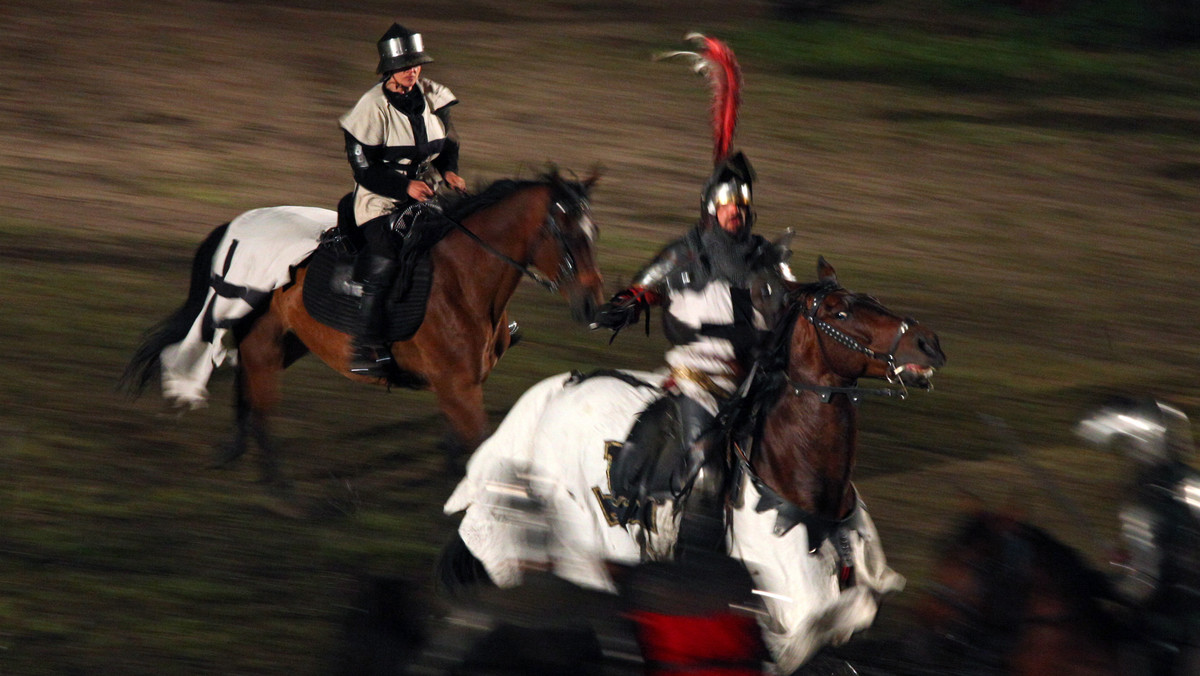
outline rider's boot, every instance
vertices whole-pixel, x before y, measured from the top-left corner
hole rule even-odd
[[[377,312],[380,298],[390,282],[395,266],[395,261],[388,257],[372,255],[364,251],[355,263],[354,281],[361,289],[357,327],[352,347],[353,352],[349,366],[349,372],[372,377],[385,377],[393,358],[382,334],[382,321]]]
[[[709,551],[724,551],[725,531],[725,515],[727,464],[713,429],[715,419],[700,403],[686,396],[679,396],[678,403],[682,438],[687,450],[686,467],[682,475],[673,481],[672,489],[677,495],[684,493],[677,552],[682,555],[686,550]]]
[[[678,535],[677,554],[683,556],[688,551],[723,552],[725,548],[725,508],[727,489],[725,485],[727,473],[724,460],[709,450],[716,445],[711,438],[699,440],[694,444],[698,452],[709,455],[694,474],[690,489],[684,497]]]
[[[510,337],[509,347],[517,345],[523,338],[523,334],[517,321],[511,321],[508,325],[509,339]]]

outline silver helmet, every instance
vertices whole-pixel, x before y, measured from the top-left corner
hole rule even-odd
[[[749,216],[753,214],[752,189],[755,173],[748,159],[743,152],[738,151],[717,165],[703,188],[703,209],[709,216],[715,216],[718,205],[733,203],[746,210]],[[744,221],[749,224],[751,219],[745,217]]]
[[[735,204],[742,213],[742,233],[754,226],[755,217],[754,204],[754,167],[750,167],[750,161],[740,149],[717,165],[704,185],[701,208],[706,216],[716,217],[716,208],[723,204]]]
[[[1152,397],[1118,397],[1082,418],[1076,425],[1075,432],[1088,442],[1104,447],[1119,447],[1138,464],[1155,465],[1171,462],[1188,462],[1194,453],[1190,424],[1186,415],[1177,408]]]
[[[425,53],[421,34],[413,32],[397,23],[393,23],[386,33],[380,38],[377,44],[380,57],[377,73],[385,75],[394,71],[403,70],[419,65],[433,62],[433,58]]]

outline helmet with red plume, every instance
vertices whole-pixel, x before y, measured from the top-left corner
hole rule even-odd
[[[752,187],[755,175],[749,161],[741,151],[731,152],[740,109],[742,81],[741,69],[732,50],[721,40],[693,32],[685,37],[697,44],[698,50],[666,53],[660,57],[684,56],[693,60],[695,70],[705,75],[712,89],[712,103],[710,107],[713,138],[713,154],[714,170],[705,184],[702,196],[703,212],[714,217],[720,204],[736,204],[742,211],[743,228],[748,229],[753,222]]]

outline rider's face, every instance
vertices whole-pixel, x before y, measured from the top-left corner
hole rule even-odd
[[[388,79],[386,85],[389,90],[399,93],[406,93],[412,89],[418,81],[421,71],[422,66],[418,65],[404,70],[394,71]]]
[[[717,205],[716,210],[716,217],[718,222],[722,229],[730,233],[735,234],[739,232],[744,224],[741,210],[738,204],[731,203]]]

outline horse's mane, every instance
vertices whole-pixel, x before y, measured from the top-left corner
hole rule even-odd
[[[947,552],[959,547],[969,549],[997,542],[1007,534],[1026,542],[1032,555],[1030,565],[1037,566],[1078,612],[1081,618],[1087,618],[1106,630],[1115,632],[1116,622],[1102,604],[1117,599],[1111,584],[1102,573],[1086,562],[1081,553],[1041,528],[1024,521],[1015,521],[1008,517],[985,511],[978,511],[968,516],[945,547]],[[1011,525],[1002,526],[1006,522]]]
[[[815,293],[839,288],[835,283],[820,281],[790,287],[788,291],[788,306],[781,312],[773,327],[761,338],[754,350],[753,363],[757,371],[757,383],[744,399],[735,398],[730,401],[733,410],[728,413],[733,439],[749,433],[758,437],[763,419],[761,415],[776,401],[790,384],[788,377],[791,338],[794,328],[804,309],[804,299]]]
[[[1069,546],[1041,528],[1023,522],[1020,523],[1021,535],[1032,543],[1035,551],[1048,562],[1047,570],[1055,581],[1067,591],[1069,596],[1091,607],[1099,600],[1109,601],[1116,598],[1110,581],[1100,572],[1085,561],[1079,551]]]
[[[459,222],[477,212],[503,201],[518,191],[531,186],[544,185],[553,186],[559,184],[565,185],[578,195],[587,195],[584,183],[564,180],[556,170],[550,169],[534,179],[500,179],[493,182],[482,190],[447,206],[445,212],[446,216]]]

